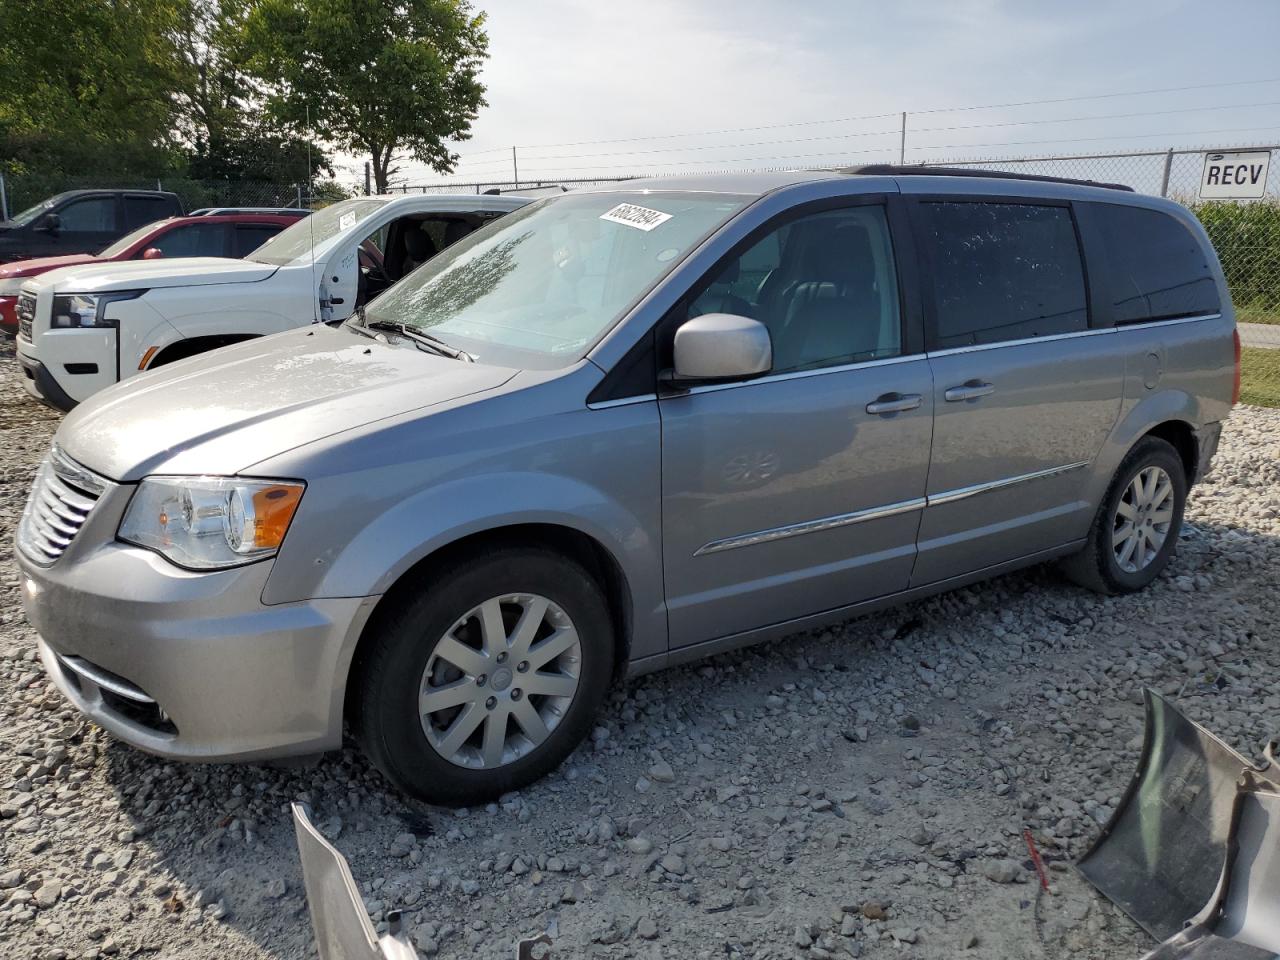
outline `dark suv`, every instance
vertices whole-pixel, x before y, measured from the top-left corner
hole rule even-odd
[[[58,194],[0,223],[0,262],[40,257],[85,253],[96,254],[120,237],[139,227],[157,220],[184,215],[183,206],[176,194],[160,191],[128,190],[76,190]]]

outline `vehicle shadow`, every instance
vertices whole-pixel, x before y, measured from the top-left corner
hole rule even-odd
[[[1112,745],[1124,758],[1105,767],[1090,790],[1121,795],[1138,751],[1129,741],[1141,727],[1141,687],[1235,702],[1250,692],[1235,668],[1187,674],[1187,637],[1171,635],[1171,622],[1208,637],[1218,611],[1247,606],[1280,558],[1280,538],[1197,521],[1186,532],[1173,566],[1148,592],[1106,599],[1069,585],[1052,566],[1038,567],[896,608],[631,681],[610,698],[593,737],[550,777],[488,809],[452,811],[424,806],[398,793],[350,747],[300,767],[181,765],[143,755],[95,729],[86,736],[101,746],[106,785],[120,809],[112,823],[130,825],[149,886],[136,897],[134,921],[187,925],[205,947],[190,956],[222,956],[237,941],[247,956],[311,957],[313,948],[288,805],[298,799],[311,805],[315,824],[348,857],[377,922],[391,906],[407,906],[409,929],[432,922],[444,956],[509,955],[516,936],[539,930],[551,911],[573,912],[559,900],[564,878],[539,889],[491,867],[503,851],[526,851],[533,868],[549,853],[578,862],[626,903],[646,902],[648,882],[616,847],[602,841],[599,820],[606,815],[619,836],[641,832],[662,845],[717,834],[719,816],[741,833],[763,805],[792,803],[798,787],[873,819],[884,804],[890,830],[908,830],[893,818],[932,799],[999,834],[1014,796],[1041,768],[1010,774],[1014,793],[992,795],[987,769],[903,778],[902,755],[913,746],[986,751],[992,725],[1009,721],[1026,742],[1052,746],[1057,764],[1097,770],[1100,710],[1122,717]],[[816,862],[793,850],[779,864],[798,859],[792,876],[780,873],[772,899],[758,898],[758,910],[775,910],[794,890],[821,888]],[[1122,668],[1071,709],[1059,703],[1064,677],[1095,673],[1127,657],[1142,661],[1129,675]],[[1280,667],[1280,651],[1246,630],[1224,660]],[[857,836],[843,839],[857,854],[831,868],[877,871],[882,848]],[[1084,851],[1097,823],[1061,838],[1051,857],[1063,861]],[[762,798],[736,813],[730,788],[749,777]],[[657,755],[676,766],[672,785],[648,774]],[[722,855],[747,870],[763,853],[746,847]],[[1138,930],[1122,920],[1109,936],[1136,941]],[[481,928],[468,929],[460,917],[484,918]],[[749,890],[735,901],[753,907]]]

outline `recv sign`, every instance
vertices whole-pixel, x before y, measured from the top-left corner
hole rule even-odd
[[[1229,153],[1206,153],[1199,195],[1200,199],[1259,199],[1265,196],[1271,151],[1252,151]]]

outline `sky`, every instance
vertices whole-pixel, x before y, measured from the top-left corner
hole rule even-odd
[[[900,0],[895,4],[865,0],[473,0],[486,14],[491,54],[481,77],[489,92],[469,139],[454,146],[461,159],[451,176],[406,159],[391,182],[405,184],[510,180],[514,144],[521,181],[897,161],[902,111],[907,111],[906,161],[1280,143],[1280,61],[1274,50],[1280,31],[1280,3],[1275,0],[1153,1],[1048,3],[1043,0]],[[343,157],[345,179],[357,177],[362,164]],[[986,106],[1081,97],[1067,102],[1009,106]],[[1203,88],[1140,94],[1133,91],[1211,85]]]

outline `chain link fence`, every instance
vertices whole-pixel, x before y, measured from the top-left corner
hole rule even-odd
[[[0,211],[13,216],[55,194],[77,189],[128,189],[169,191],[177,194],[187,211],[210,207],[302,207],[312,209],[351,195],[355,192],[329,181],[313,184],[258,180],[221,180],[178,178],[119,178],[84,176],[48,175],[28,173],[20,176],[0,174]]]
[[[946,166],[1018,172],[1038,175],[1123,184],[1143,193],[1165,196],[1188,207],[1202,221],[1218,252],[1231,292],[1244,341],[1242,399],[1246,402],[1280,407],[1280,165],[1270,164],[1263,198],[1247,201],[1198,199],[1206,152],[1280,151],[1280,146],[1233,146],[1212,151],[1200,149],[1082,155],[980,159],[944,159],[925,161],[921,166]],[[507,181],[397,185],[394,193],[453,193],[516,192],[559,185],[569,189],[618,182],[632,177],[524,182]]]
[[[1199,193],[1207,152],[1271,151],[1273,161],[1280,146],[1265,145],[1207,150],[1124,153],[1103,155],[934,161],[925,164],[1009,171],[1124,184],[1139,192],[1165,196],[1188,207],[1205,227],[1220,257],[1241,329],[1242,349],[1242,401],[1280,407],[1280,167],[1271,162],[1262,198],[1251,200],[1200,200]]]
[[[1254,201],[1200,200],[1198,196],[1207,150],[1162,152],[976,160],[932,161],[926,164],[1010,171],[1123,184],[1139,192],[1166,196],[1188,207],[1204,224],[1220,256],[1240,322],[1280,324],[1280,166],[1270,165],[1263,198]],[[1276,151],[1280,146],[1232,147],[1229,151]]]
[[[1270,164],[1263,198],[1245,201],[1198,199],[1206,152],[1270,151],[1274,160],[1280,146],[1264,145],[1204,149],[1029,157],[928,160],[921,166],[950,166],[1007,171],[1124,184],[1139,192],[1165,196],[1188,207],[1205,226],[1220,256],[1241,327],[1244,363],[1243,397],[1248,402],[1280,406],[1280,164]],[[180,179],[108,181],[92,177],[45,177],[29,174],[1,182],[10,215],[59,191],[91,187],[166,189],[179,194],[187,210],[213,206],[302,206],[313,209],[361,191],[330,183],[315,185],[262,181],[223,181]],[[620,182],[643,174],[638,172],[632,176],[617,177],[396,184],[388,191],[397,194],[473,194],[517,192],[539,193]]]

